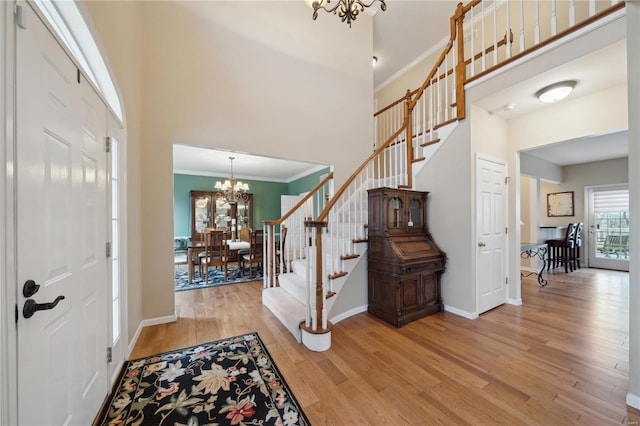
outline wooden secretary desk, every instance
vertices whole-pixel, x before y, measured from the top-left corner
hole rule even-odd
[[[398,327],[415,320],[442,310],[440,279],[445,267],[446,257],[433,240],[427,226],[427,200],[428,192],[423,192],[385,188],[368,190],[368,220],[368,312],[377,317]]]

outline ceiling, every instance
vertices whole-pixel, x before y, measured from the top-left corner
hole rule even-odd
[[[459,0],[386,0],[387,10],[375,13],[373,20],[373,53],[379,59],[374,69],[374,87],[377,88],[391,78],[395,78],[415,62],[423,58],[432,47],[441,43],[448,36],[450,19]],[[532,95],[539,89],[554,82],[570,79],[578,80],[578,85],[569,98],[573,99],[626,82],[626,67],[610,65],[626,63],[626,46],[623,40],[608,48],[600,50],[513,86],[504,89],[476,102],[478,106],[507,120],[546,107]],[[174,170],[178,172],[207,175],[228,175],[230,170],[229,155],[235,156],[234,173],[238,178],[287,182],[327,166],[316,164],[250,155],[245,153],[205,149],[182,145],[174,145]],[[575,140],[527,152],[560,165],[568,165],[626,156],[628,151],[626,132],[622,132],[614,137],[610,135]],[[516,106],[511,110],[505,112],[504,107],[510,103]],[[376,9],[377,1],[371,9]]]
[[[399,72],[423,57],[426,52],[449,36],[449,29],[450,17],[454,14],[458,0],[415,0],[411,1],[403,0],[386,0],[387,10],[383,12],[379,10],[373,17],[373,54],[379,59],[374,68],[374,87],[377,88]],[[427,74],[429,70],[425,70],[425,79]]]
[[[527,154],[561,166],[565,166],[626,157],[628,156],[628,135],[626,130],[621,132],[584,138],[575,139],[550,145],[525,152]]]
[[[243,179],[259,180],[285,183],[290,182],[329,166],[310,162],[294,161],[272,157],[260,156],[224,150],[210,149],[174,144],[173,149],[173,159],[174,173],[191,174],[209,176],[229,176],[231,172],[231,163],[230,156],[234,157],[233,164],[233,173],[236,178]]]

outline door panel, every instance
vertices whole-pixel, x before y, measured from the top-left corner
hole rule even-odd
[[[506,302],[506,259],[505,255],[506,239],[506,188],[505,184],[506,164],[479,158],[476,161],[476,176],[477,194],[476,199],[477,213],[477,273],[478,313],[484,312]]]
[[[27,29],[17,29],[17,165],[18,307],[21,314],[17,323],[18,346],[18,422],[25,425],[91,424],[108,389],[106,372],[107,322],[107,261],[104,250],[107,233],[105,177],[106,154],[101,147],[106,128],[106,109],[99,97],[84,80],[78,82],[77,69],[27,4],[22,4],[28,22]],[[53,309],[37,311],[29,318],[21,311],[28,298],[40,304],[52,302],[59,296],[64,296]],[[22,285],[30,279],[40,285],[39,291],[29,297],[23,296]]]

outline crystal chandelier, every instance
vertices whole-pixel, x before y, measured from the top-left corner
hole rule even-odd
[[[231,177],[223,182],[217,181],[214,186],[217,191],[216,196],[218,198],[223,198],[230,203],[236,203],[243,198],[244,194],[249,191],[249,187],[247,183],[237,181],[233,175],[233,161],[236,157],[230,156],[229,158],[231,162]]]
[[[357,15],[366,8],[372,6],[375,1],[380,1],[380,7],[382,11],[386,11],[386,5],[384,0],[373,0],[369,3],[365,3],[360,0],[338,0],[335,6],[331,7],[330,4],[332,0],[305,0],[308,5],[313,9],[313,20],[317,19],[319,9],[324,9],[326,12],[336,14],[341,18],[342,22],[346,21],[351,28],[351,22],[356,20]]]

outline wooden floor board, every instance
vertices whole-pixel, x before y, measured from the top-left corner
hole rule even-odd
[[[223,286],[175,293],[177,322],[148,327],[142,331],[130,358],[136,358],[254,331],[258,333],[313,425],[425,425],[489,425],[498,424],[567,425],[639,424],[640,412],[626,407],[625,400],[628,384],[628,274],[584,268],[569,274],[553,271],[547,275],[548,285],[542,289],[533,278],[522,280],[522,306],[503,305],[472,320],[444,312],[421,319],[398,329],[364,313],[344,320],[333,327],[331,350],[319,353],[306,350],[261,303],[261,282]]]

